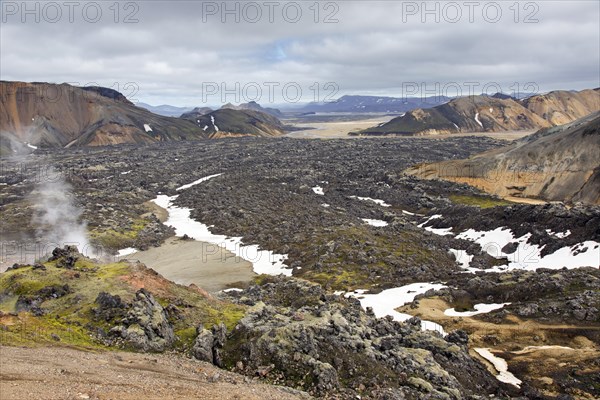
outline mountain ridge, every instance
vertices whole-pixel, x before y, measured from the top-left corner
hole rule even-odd
[[[579,202],[600,205],[600,111],[565,125],[542,129],[535,133],[516,141],[505,147],[478,154],[466,160],[453,160],[419,165],[408,169],[406,173],[425,179],[440,179],[469,184],[490,193],[504,197],[534,198],[548,201]]]
[[[538,129],[565,124],[600,110],[600,89],[588,89],[579,92],[565,91],[553,91],[546,94],[536,95],[520,100],[503,96],[488,96],[482,95],[456,98],[444,104],[428,109],[415,109],[380,126],[369,128],[358,133],[362,135],[434,135],[460,133],[495,132]]]

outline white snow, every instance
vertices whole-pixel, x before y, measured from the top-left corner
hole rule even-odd
[[[316,186],[312,188],[312,189],[314,193],[320,195],[324,195],[324,191],[322,187],[320,186]]]
[[[457,130],[460,130],[459,126],[457,124],[453,123],[453,124]]]
[[[465,239],[479,244],[485,252],[498,259],[507,259],[507,264],[484,270],[469,267],[472,257],[462,250],[448,249],[454,255],[463,268],[470,272],[482,271],[487,272],[504,272],[517,269],[534,271],[539,268],[560,269],[565,267],[570,269],[584,267],[600,267],[600,243],[593,241],[586,241],[570,246],[562,247],[553,253],[542,256],[542,252],[545,246],[527,243],[532,234],[530,232],[516,239],[511,229],[504,227],[500,227],[490,231],[478,231],[472,228],[456,235],[456,239]],[[425,227],[425,229],[438,235],[452,235],[452,228],[437,228]],[[505,253],[501,250],[509,243],[517,243],[517,250],[511,254]],[[548,230],[546,231],[560,239],[569,236],[572,232],[554,233]],[[417,227],[422,227],[431,220],[441,218],[441,215],[433,215]]]
[[[475,311],[469,311],[461,312],[457,311],[453,308],[444,310],[444,314],[448,316],[467,317],[482,314],[488,313],[497,309],[503,308],[503,307],[512,303],[488,304],[484,304],[482,303],[474,305]]]
[[[477,243],[490,255],[497,258],[507,258],[508,266],[495,267],[486,271],[493,272],[504,271],[517,269],[534,270],[541,268],[559,269],[563,267],[574,268],[589,266],[596,267],[600,266],[600,243],[589,241],[582,242],[570,247],[566,246],[552,253],[542,257],[541,253],[544,247],[526,242],[531,236],[530,232],[516,239],[510,229],[501,227],[491,231],[478,231],[470,229],[455,236],[460,239],[466,239]],[[518,243],[518,249],[512,254],[503,253],[501,249],[510,242]],[[578,252],[586,248],[586,252]]]
[[[137,249],[129,247],[130,248],[126,248],[118,250],[118,252],[117,252],[119,257],[123,257],[137,252]]]
[[[423,227],[425,224],[434,219],[438,219],[442,217],[442,215],[440,214],[436,214],[431,216],[428,219],[422,223],[417,226],[419,227]]]
[[[417,214],[404,210],[402,210],[402,213],[407,215],[414,216]]]
[[[546,229],[546,231],[550,236],[554,236],[561,239],[564,238],[568,237],[571,233],[570,229],[564,232],[558,232],[556,233],[549,229]]]
[[[493,113],[493,108],[490,107],[489,110],[490,113]]]
[[[479,113],[476,113],[474,118],[477,123],[483,128],[483,125],[479,119]]]
[[[386,221],[374,219],[367,219],[363,218],[362,220],[366,223],[372,226],[379,227],[383,227],[388,225],[388,223]]]
[[[244,289],[236,288],[230,288],[222,290],[222,292],[228,293],[231,292],[242,292],[243,290]]]
[[[132,172],[132,170],[127,171],[121,172],[121,175],[126,175]]]
[[[424,229],[438,235],[444,236],[445,235],[452,235],[452,227],[448,228],[439,228],[425,227]],[[442,217],[442,215],[437,214],[432,216],[422,223],[418,225],[418,227],[422,227],[430,221],[434,219],[438,219]]]
[[[424,229],[433,233],[437,235],[443,236],[448,235],[452,235],[452,228],[439,228],[425,227]]]
[[[331,207],[330,206],[330,205],[326,203],[322,203],[321,206],[325,208]]]
[[[197,180],[189,184],[184,185],[176,189],[178,191],[184,190],[204,182],[216,177],[217,177],[223,174],[220,173],[218,174],[216,174],[204,177]]]
[[[219,129],[218,127],[215,123],[215,119],[214,116],[211,115],[211,120],[212,124],[215,129],[215,131],[217,131],[218,133]]]
[[[27,147],[28,147],[35,150],[36,149],[39,147],[33,145],[29,143],[26,143]]]
[[[383,200],[370,198],[370,197],[350,196],[350,198],[357,199],[363,201],[370,201],[375,203],[381,206],[386,207],[391,207],[391,205],[387,203]]]
[[[396,309],[408,303],[411,303],[417,295],[422,294],[431,289],[438,290],[446,287],[445,285],[428,283],[414,283],[400,287],[385,290],[377,294],[365,294],[365,290],[356,290],[345,295],[347,297],[354,297],[358,299],[365,310],[370,306],[377,318],[382,318],[389,315],[396,321],[403,322],[413,317],[408,314],[398,312]],[[433,330],[439,332],[443,335],[446,334],[442,326],[434,322],[421,320],[421,325],[423,330]]]
[[[169,216],[165,224],[173,227],[177,236],[187,235],[195,240],[207,242],[224,248],[239,257],[252,263],[254,272],[258,274],[281,275],[291,276],[293,270],[284,265],[288,255],[276,254],[270,251],[260,249],[258,245],[244,245],[241,237],[228,237],[224,235],[216,235],[211,232],[208,226],[190,218],[191,209],[187,208],[174,206],[173,203],[178,196],[159,195],[153,202],[159,206],[164,208],[168,211]],[[200,179],[187,185],[182,186],[176,190],[183,190],[213,178],[222,174],[214,174]]]
[[[489,348],[474,348],[473,350],[477,352],[481,356],[492,364],[498,373],[496,377],[499,381],[513,385],[519,388],[522,381],[517,378],[511,373],[508,370],[508,366],[505,360],[496,356],[492,354]]]
[[[205,125],[203,129],[203,131],[206,131],[208,129],[208,125]]]
[[[527,346],[523,349],[518,351],[512,351],[512,353],[517,354],[523,354],[539,350],[556,350],[575,351],[575,349],[570,347],[563,346],[557,345],[543,345],[541,346]]]
[[[464,269],[470,272],[474,273],[482,270],[470,267],[470,264],[474,256],[467,253],[466,250],[449,249],[449,252],[454,255],[456,260],[460,265]]]
[[[144,124],[145,133],[146,132],[152,132],[152,129],[149,124]]]

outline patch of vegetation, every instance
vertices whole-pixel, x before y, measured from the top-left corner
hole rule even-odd
[[[106,347],[99,333],[106,333],[120,322],[99,318],[94,310],[98,307],[96,300],[101,292],[120,297],[124,303],[131,303],[140,287],[145,287],[161,305],[169,310],[170,320],[179,339],[173,349],[185,350],[190,348],[195,338],[196,327],[203,325],[208,328],[223,322],[230,331],[245,314],[245,307],[224,301],[208,298],[202,292],[172,283],[144,266],[125,262],[101,264],[81,256],[71,269],[57,267],[57,261],[43,263],[45,269],[26,266],[0,274],[0,343],[6,345],[30,346],[54,344],[90,348]],[[55,290],[64,289],[57,295]],[[19,301],[23,304],[17,309]]]
[[[449,198],[454,204],[459,204],[478,207],[483,209],[490,208],[498,206],[507,206],[515,203],[506,200],[493,198],[488,196],[481,196],[459,195],[450,195]]]
[[[335,290],[374,289],[381,289],[380,282],[386,282],[392,284],[399,279],[399,273],[403,264],[412,265],[430,264],[435,257],[433,251],[423,246],[417,234],[409,231],[403,232],[399,235],[373,234],[371,230],[362,226],[356,226],[338,230],[316,237],[311,237],[311,247],[316,241],[321,251],[305,262],[310,263],[311,267],[299,271],[296,276],[318,283],[327,288]],[[330,248],[333,243],[335,248]]]
[[[141,231],[145,228],[148,223],[148,220],[141,218],[137,218],[125,229],[118,230],[110,229],[101,231],[96,229],[92,230],[90,234],[92,241],[104,248],[113,249],[119,249],[133,246]]]

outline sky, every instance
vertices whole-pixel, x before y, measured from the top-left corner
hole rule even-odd
[[[310,101],[327,101],[349,94],[407,97],[473,94],[502,92],[538,93],[561,89],[582,89],[600,87],[600,2],[594,1],[316,1],[81,1],[29,2],[0,0],[0,79],[107,86],[120,91],[134,102],[183,106],[212,106],[229,102],[236,104],[253,100],[265,105],[293,105]]]

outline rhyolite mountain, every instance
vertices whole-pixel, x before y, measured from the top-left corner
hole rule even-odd
[[[0,116],[1,148],[2,154],[11,154],[24,145],[51,147],[99,146],[125,143],[144,144],[162,141],[194,140],[226,136],[205,130],[195,121],[187,119],[161,116],[136,106],[120,93],[112,89],[96,87],[78,87],[65,84],[35,83],[0,81]],[[230,110],[218,119],[225,128],[236,127],[230,131],[240,135],[274,135],[282,133],[280,129],[281,123],[274,117],[257,112],[250,117],[245,111]]]
[[[208,138],[217,138],[243,136],[247,136],[270,137],[282,135],[285,131],[284,125],[275,117],[269,114],[263,112],[245,109],[230,109],[226,108],[217,110],[206,114],[197,113],[184,115],[182,118],[188,118],[196,124]]]
[[[600,111],[565,125],[542,129],[535,133],[512,143],[508,146],[479,154],[465,160],[452,160],[435,163],[418,165],[407,170],[408,173],[426,179],[441,179],[470,184],[487,192],[504,197],[515,197],[532,198],[550,201],[579,202],[600,205]]]
[[[274,116],[278,118],[282,118],[283,114],[280,110],[275,108],[263,107],[255,101],[249,101],[251,102],[241,104],[236,106],[230,103],[228,103],[222,106],[221,109],[245,110],[257,111],[269,114]]]
[[[196,107],[191,110],[188,111],[181,114],[180,117],[181,118],[193,121],[197,121],[198,118],[215,110],[209,107]]]
[[[488,96],[484,95],[463,97],[454,99],[445,104],[427,109],[420,108],[408,112],[403,116],[393,119],[387,123],[361,131],[360,135],[431,135],[480,132],[497,132],[521,130],[532,130],[564,124],[585,116],[600,110],[600,89],[577,91],[556,91],[545,94],[535,95],[522,100],[500,95],[496,96]]]
[[[403,98],[374,96],[352,95],[345,95],[333,101],[327,102],[311,102],[299,110],[303,112],[328,113],[346,113],[350,112],[355,113],[369,113],[373,112],[396,113],[403,113],[418,108],[430,108],[447,102],[451,99],[445,96],[419,97],[409,97]]]

